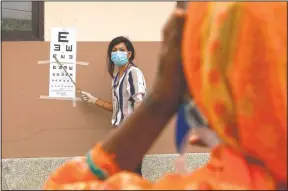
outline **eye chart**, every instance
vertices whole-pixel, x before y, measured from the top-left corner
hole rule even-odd
[[[51,30],[50,54],[50,64],[49,87],[49,97],[60,98],[70,98],[75,99],[76,92],[76,88],[73,83],[63,69],[61,65],[58,64],[54,58],[57,57],[60,62],[67,71],[75,83],[76,81],[76,30],[72,28],[53,27]]]

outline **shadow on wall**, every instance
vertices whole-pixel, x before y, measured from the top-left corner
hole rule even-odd
[[[85,154],[95,143],[103,138],[111,129],[111,113],[104,111],[101,109],[78,102],[76,107],[72,107],[72,101],[52,100],[39,99],[39,95],[48,95],[49,75],[49,64],[38,65],[38,61],[49,60],[49,42],[2,42],[2,107],[3,158],[22,157],[58,157],[77,156]],[[98,97],[111,100],[111,79],[106,70],[106,49],[109,42],[81,42],[77,45],[78,52],[77,61],[89,62],[89,66],[83,66],[77,65],[77,71],[76,82],[79,87],[85,91],[90,92]],[[155,77],[156,71],[158,54],[161,42],[133,42],[136,49],[136,58],[135,63],[140,67],[144,74],[147,82],[148,92]],[[174,121],[173,119],[149,153],[175,153],[173,134]],[[199,152],[206,151],[206,149],[195,148],[191,151]]]

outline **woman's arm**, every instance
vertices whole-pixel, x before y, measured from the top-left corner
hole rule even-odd
[[[182,30],[184,22],[184,12],[181,10],[176,10],[168,21],[164,29],[164,38],[161,55],[160,56],[160,64],[158,70],[157,79],[151,92],[143,101],[136,111],[121,124],[121,127],[116,129],[116,131],[111,133],[103,142],[103,149],[107,152],[116,154],[116,162],[121,169],[134,170],[141,161],[143,156],[150,148],[165,126],[176,111],[180,102],[185,89],[185,82],[181,64],[181,42]]]
[[[99,106],[99,107],[111,112],[113,112],[113,107],[112,102],[107,101],[99,99],[100,98],[95,97],[89,93],[84,91],[79,92],[81,93],[81,99],[86,102],[94,105]]]
[[[107,101],[99,99],[95,102],[95,106],[96,105],[108,111],[113,112],[113,106],[112,102]]]

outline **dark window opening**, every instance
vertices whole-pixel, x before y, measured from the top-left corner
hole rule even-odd
[[[22,1],[24,2],[18,1],[19,2],[13,1],[1,1],[2,25],[1,24],[2,39],[4,41],[44,41],[44,2],[36,1]]]

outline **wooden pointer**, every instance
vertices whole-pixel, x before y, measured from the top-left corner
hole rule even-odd
[[[81,92],[80,88],[78,88],[76,84],[70,75],[65,68],[60,62],[56,56],[54,57],[56,61],[56,63],[57,63],[61,66],[64,71],[65,71],[66,75],[68,75],[68,77],[69,77],[71,81],[77,89],[79,93],[80,92],[81,94],[82,90]]]

